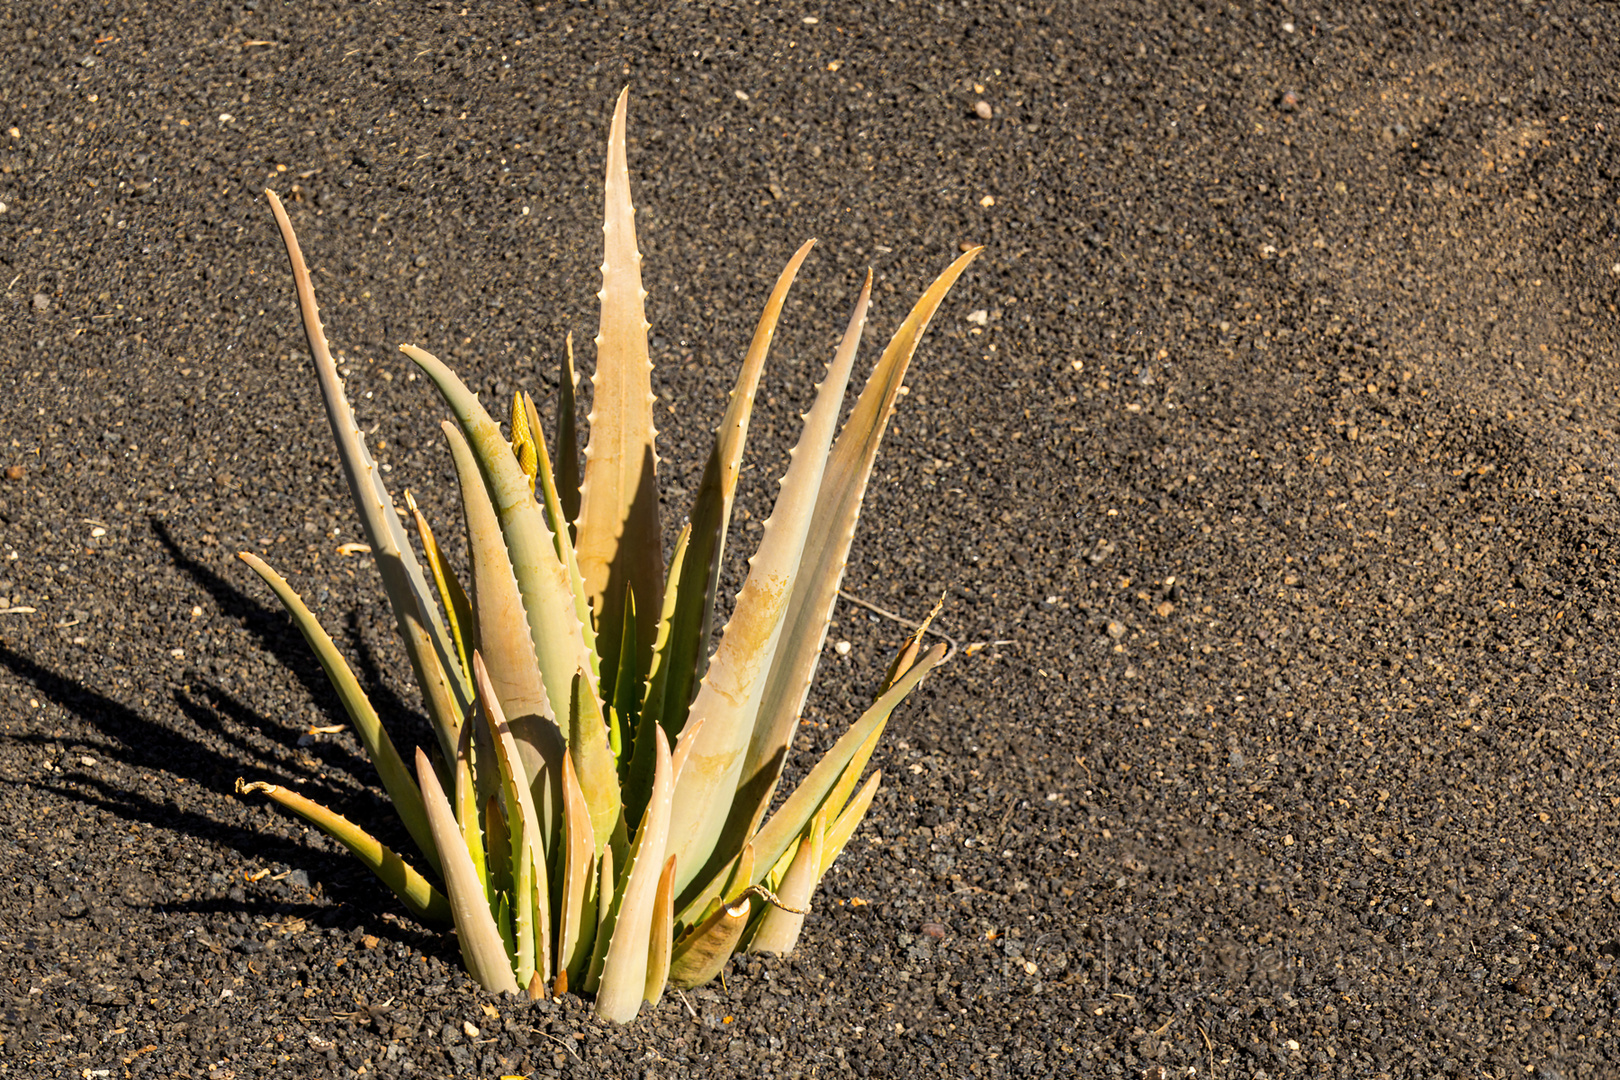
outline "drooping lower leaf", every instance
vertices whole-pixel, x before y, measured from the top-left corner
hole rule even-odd
[[[239,555],[275,592],[314,651],[347,713],[402,822],[431,868],[438,874],[439,862],[419,790],[349,666],[319,622],[300,597],[280,575],[254,554],[244,552]]]
[[[237,780],[237,794],[262,793],[317,827],[350,850],[397,895],[414,917],[430,923],[448,923],[452,921],[451,909],[446,897],[391,849],[345,818],[297,793],[283,787],[262,782],[247,784]]]

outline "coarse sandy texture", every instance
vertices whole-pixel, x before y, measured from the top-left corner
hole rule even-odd
[[[8,2],[0,12],[0,597],[0,998],[0,1077],[426,1077],[1620,1077],[1620,726],[1616,720],[1616,320],[1620,8],[1612,4],[1192,5],[1177,3],[537,4]],[[590,369],[605,123],[620,86],[631,85],[630,157],[649,295],[667,522],[677,523],[766,290],[798,242],[817,235],[767,373],[732,544],[734,581],[862,273],[875,266],[874,342],[965,243],[988,245],[930,330],[877,471],[845,588],[912,618],[947,596],[940,627],[967,646],[901,710],[877,755],[885,786],[788,959],[736,961],[725,979],[611,1028],[575,997],[533,1004],[482,994],[461,972],[453,939],[418,931],[356,862],[270,804],[231,794],[237,776],[292,783],[399,838],[352,736],[299,737],[338,718],[335,700],[289,620],[233,552],[260,551],[318,608],[409,746],[424,733],[373,568],[338,547],[357,536],[294,313],[290,276],[261,189],[288,199],[358,411],[397,497],[409,486],[445,534],[458,531],[439,403],[393,346],[421,343],[502,402],[521,385],[552,409],[563,334],[576,330]],[[858,714],[904,628],[841,604],[801,739],[800,767]]]

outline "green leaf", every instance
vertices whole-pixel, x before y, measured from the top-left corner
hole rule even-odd
[[[614,848],[609,847],[601,852],[598,863],[598,902],[596,910],[596,923],[590,963],[587,967],[583,987],[587,993],[594,993],[599,985],[604,950],[609,940],[613,911],[617,902]]]
[[[633,593],[626,593],[622,624],[625,628],[617,665],[615,686],[608,707],[610,716],[609,729],[610,748],[618,765],[621,787],[627,779],[631,762],[631,754],[639,716],[639,699],[643,681],[634,646],[636,615]]]
[[[449,903],[467,970],[480,985],[494,992],[516,992],[519,988],[508,960],[504,943],[487,902],[483,882],[476,870],[443,790],[426,755],[418,748],[416,754],[416,769],[429,819],[443,862]]]
[[[577,520],[580,507],[580,490],[579,449],[576,410],[577,376],[574,361],[573,336],[571,331],[565,338],[565,352],[560,373],[557,418],[557,442],[558,450],[555,468],[555,483],[563,515],[570,524],[571,540],[573,536],[572,524]]]
[[[484,887],[486,898],[492,893],[488,885],[487,850],[478,809],[494,794],[495,786],[488,778],[488,770],[484,770],[483,783],[472,769],[474,742],[482,742],[477,752],[481,760],[487,760],[492,751],[488,743],[487,732],[479,732],[475,723],[463,724],[457,757],[453,766],[454,788],[451,793],[453,810],[460,830],[463,845],[473,865],[477,877]]]
[[[567,701],[576,672],[596,670],[596,661],[588,653],[565,566],[557,558],[555,543],[527,478],[500,430],[465,384],[433,355],[408,344],[401,347],[435,385],[450,408],[478,464],[490,502],[498,518],[507,554],[523,603],[525,618],[547,697],[553,703]],[[591,695],[595,696],[595,683],[590,681]],[[481,632],[489,632],[480,618]]]
[[[239,555],[274,591],[315,653],[345,709],[402,822],[435,874],[442,873],[420,792],[352,671],[316,618],[299,596],[281,576],[256,555],[244,552]]]
[[[396,894],[415,918],[434,924],[446,924],[452,921],[451,907],[447,899],[394,851],[342,816],[286,788],[262,782],[247,784],[238,779],[236,789],[238,794],[263,793],[287,809],[292,811],[349,849]]]
[[[869,271],[842,341],[805,421],[803,429],[746,580],[688,715],[704,721],[703,739],[676,795],[672,828],[678,857],[677,894],[683,899],[736,853],[715,849],[727,820],[769,670],[781,634],[795,574],[804,547],[824,467],[865,320],[873,278]]]
[[[577,673],[572,686],[567,756],[572,759],[590,815],[597,853],[609,846],[615,833],[623,831],[622,803],[616,763],[610,747],[600,701],[589,691],[586,674],[582,671]]]
[[[588,651],[595,658],[597,649],[595,625],[573,544],[570,523],[554,480],[552,465],[544,440],[539,436],[540,429],[537,411],[530,396],[525,392],[522,396],[525,425],[531,433],[537,456],[537,474],[548,526],[552,529],[558,557],[564,564],[574,596],[576,612],[580,620]]]
[[[496,895],[490,904],[496,926],[501,935],[502,941],[506,951],[509,965],[516,968],[518,947],[513,929],[511,903],[509,895],[503,892]]]
[[[503,800],[510,809],[512,899],[516,948],[514,973],[519,984],[526,988],[537,970],[546,972],[549,967],[549,917],[542,919],[535,906],[537,866],[544,866],[539,819],[531,797],[528,779],[522,772],[518,746],[498,701],[481,654],[474,653],[475,684],[491,736]]]
[[[645,309],[625,147],[627,89],[619,98],[611,124],[606,170],[603,281],[593,401],[577,529],[577,554],[588,597],[597,616],[601,678],[611,687],[620,645],[626,591],[635,594],[639,610],[653,612],[662,608],[663,565],[656,472],[655,432]],[[649,621],[635,647],[642,655],[651,653],[654,627]]]
[[[405,496],[407,507],[413,518],[443,607],[450,635],[455,646],[462,673],[470,672],[470,656],[473,646],[471,640],[476,628],[469,599],[460,582],[444,558],[428,522],[417,506],[411,492],[407,489]]]
[[[492,905],[499,894],[511,895],[513,888],[513,861],[511,837],[505,814],[497,797],[492,794],[484,803],[483,824],[487,847],[487,871],[486,886],[489,899]]]
[[[839,856],[868,810],[879,787],[882,774],[880,770],[870,776],[828,829],[817,877],[819,881]]]
[[[376,465],[365,446],[324,335],[310,278],[288,216],[274,193],[266,191],[289,257],[302,318],[328,417],[337,443],[340,459],[368,543],[373,554],[445,759],[454,756],[457,732],[470,704],[470,690],[454,660],[453,648]]]
[[[537,780],[534,792],[546,844],[552,844],[561,831],[561,792],[555,781],[560,775],[564,739],[556,721],[535,654],[528,618],[496,513],[474,454],[457,427],[446,422],[443,426],[461,488],[468,543],[476,627],[475,647],[483,659],[493,692],[509,722],[519,750],[522,777]]]
[[[597,906],[597,851],[592,831],[589,807],[579,784],[571,755],[564,755],[563,767],[565,848],[562,854],[563,873],[559,919],[557,969],[560,976],[565,973],[569,982],[579,984],[594,942]]]
[[[652,667],[648,676],[634,735],[632,757],[624,784],[625,814],[627,820],[640,820],[652,784],[655,755],[655,743],[650,729],[666,718],[662,706],[670,665],[683,663],[678,658],[672,659],[678,650],[674,635],[673,624],[677,593],[675,588],[666,590],[652,657]],[[670,581],[680,580],[692,530],[689,522],[678,534],[670,566]],[[672,740],[679,734],[665,727],[666,737]],[[680,718],[684,723],[684,710]]]

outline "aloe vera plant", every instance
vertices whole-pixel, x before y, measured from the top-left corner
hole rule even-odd
[[[771,804],[823,644],[872,463],[915,347],[937,307],[979,249],[961,255],[927,290],[889,343],[841,431],[836,425],[867,313],[870,273],[810,410],[758,550],[712,654],[708,650],[729,518],[758,379],[788,290],[813,241],[794,254],[770,295],[714,441],[690,515],[665,568],[656,488],[651,365],[625,147],[626,96],[619,97],[607,151],[602,306],[584,472],[578,466],[572,349],[562,363],[555,456],[545,442],[532,398],[517,394],[506,431],[450,369],[421,348],[401,347],[435,386],[454,417],[443,425],[460,488],[468,546],[467,581],[457,578],[424,516],[405,495],[423,558],[418,557],[358,428],[322,331],[310,278],[285,208],[267,193],[289,255],[300,311],[341,461],[436,738],[403,759],[335,644],[287,582],[254,554],[241,554],[283,602],[324,666],[420,857],[420,867],[331,810],[271,783],[238,784],[298,814],[355,852],[421,921],[454,925],[468,972],[492,991],[593,992],[598,1014],[624,1023],[668,986],[707,982],[737,949],[784,952],[793,947],[817,886],[871,805],[880,774],[860,779],[892,710],[945,655],[913,638],[896,659],[875,701],[776,808]]]

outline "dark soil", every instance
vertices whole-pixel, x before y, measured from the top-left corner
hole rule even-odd
[[[1620,546],[1617,368],[1620,10],[1615,4],[1333,5],[888,3],[826,5],[110,2],[6,5],[0,13],[0,455],[0,817],[0,1076],[177,1078],[466,1077],[1620,1077],[1620,663],[1612,647]],[[445,534],[457,530],[438,402],[393,345],[430,347],[501,402],[522,385],[552,408],[564,333],[594,334],[605,123],[626,83],[670,522],[677,522],[766,291],[798,242],[817,235],[767,374],[736,530],[736,572],[865,267],[877,268],[872,342],[966,243],[988,245],[930,330],[882,457],[845,587],[913,618],[947,595],[940,627],[966,646],[899,714],[877,756],[886,786],[788,959],[735,961],[721,983],[666,999],[622,1029],[595,1021],[579,998],[531,1003],[485,995],[462,973],[453,940],[417,930],[357,863],[283,812],[231,792],[237,776],[296,783],[391,836],[382,796],[350,735],[303,737],[339,711],[302,639],[234,552],[259,550],[305,591],[411,744],[422,731],[373,568],[337,548],[356,537],[262,188],[288,198],[359,413],[397,494],[410,486]],[[843,604],[808,714],[801,763],[858,714],[904,628]]]

